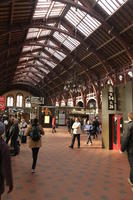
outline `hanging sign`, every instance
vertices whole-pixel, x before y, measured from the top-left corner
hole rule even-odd
[[[31,104],[44,104],[44,98],[42,97],[34,97],[32,96],[30,100]]]
[[[3,110],[4,112],[5,108],[5,96],[0,96],[0,110]]]
[[[115,106],[114,101],[114,91],[112,86],[109,87],[108,96],[108,110],[114,110],[114,104]]]

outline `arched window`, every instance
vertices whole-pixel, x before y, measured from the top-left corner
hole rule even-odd
[[[72,107],[73,105],[73,100],[72,99],[68,99],[67,106],[68,106]]]
[[[65,101],[63,99],[61,102],[61,106],[65,106]]]
[[[12,96],[8,96],[7,99],[7,106],[9,107],[13,107],[13,102],[14,100]]]
[[[30,108],[31,106],[30,98],[28,97],[26,98],[25,99],[25,106],[26,108]]]
[[[81,101],[80,100],[77,104],[78,107],[83,107],[83,102]]]
[[[96,108],[96,100],[94,99],[90,99],[87,104],[87,108],[90,110],[95,110]]]
[[[22,107],[23,96],[20,94],[18,94],[17,96],[16,103],[17,108],[18,107]]]
[[[55,106],[59,106],[59,102],[56,101],[56,102]]]

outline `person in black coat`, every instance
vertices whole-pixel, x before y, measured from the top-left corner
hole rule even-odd
[[[127,151],[128,159],[130,167],[130,178],[129,176],[128,181],[132,187],[132,192],[133,190],[133,112],[129,112],[131,113],[128,113],[128,119],[129,121],[126,128],[123,138],[121,146],[121,151],[124,152],[126,150]]]
[[[2,134],[4,133],[5,129],[4,123],[0,122],[0,200],[1,200],[1,196],[4,192],[5,186],[5,182],[6,180],[6,184],[9,188],[8,193],[12,192],[13,188],[13,184],[12,171],[10,155],[9,147],[8,146],[2,138]]]
[[[18,122],[17,118],[14,118],[14,121],[12,127],[10,128],[11,140],[11,146],[13,146],[14,150],[14,154],[13,152],[12,156],[16,156],[19,152],[19,148],[17,140],[18,140],[19,133],[19,129]]]

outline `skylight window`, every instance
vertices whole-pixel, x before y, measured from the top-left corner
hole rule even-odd
[[[97,20],[93,18],[88,14],[87,14],[84,12],[78,9],[76,9],[73,7],[71,7],[69,11],[67,13],[65,17],[75,28],[76,29],[78,29],[81,33],[87,37],[88,36],[96,29],[102,24]]]
[[[34,14],[33,18],[44,18],[53,17],[61,15],[61,14],[66,6],[65,4],[59,2],[55,2],[50,0],[38,0],[38,1]]]
[[[35,37],[37,37],[37,36],[39,29],[37,28],[29,28],[27,36],[27,39]]]
[[[80,44],[80,42],[73,38],[69,36],[62,33],[56,32],[54,32],[53,37],[59,41],[63,44],[69,49],[72,51]],[[67,31],[61,24],[60,28],[63,30]]]
[[[51,61],[46,61],[46,65],[47,64],[53,68],[57,65]]]
[[[52,54],[50,55],[53,55],[58,59],[61,61],[67,56],[61,52],[53,50],[53,49],[45,47],[47,48],[44,48]]]
[[[127,2],[127,0],[108,0],[110,1],[106,0],[96,0],[97,3],[110,15],[111,15],[120,8],[123,4]]]

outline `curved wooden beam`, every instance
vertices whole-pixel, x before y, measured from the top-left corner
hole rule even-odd
[[[99,21],[103,21],[103,20],[99,14],[94,11],[92,6],[87,7],[82,5],[82,6],[74,1],[70,0],[51,0],[53,1],[60,2],[65,4],[69,4],[71,6],[75,7],[75,8],[80,10],[86,13],[91,15],[93,17]]]

